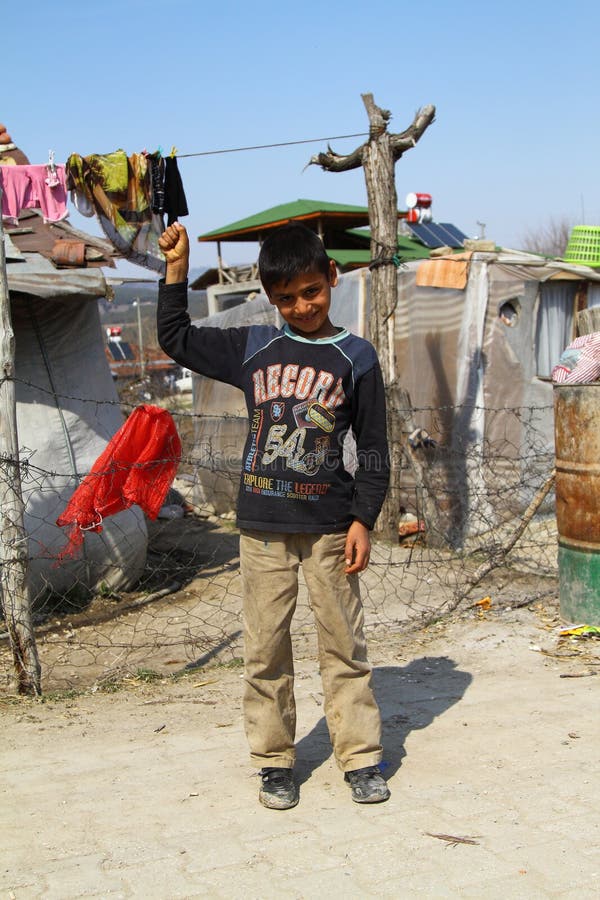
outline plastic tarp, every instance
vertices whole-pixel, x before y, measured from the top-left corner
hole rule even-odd
[[[106,283],[102,270],[98,268],[72,269],[67,272],[59,270],[47,259],[37,253],[21,253],[12,242],[8,245],[7,264],[6,268],[10,293],[24,293],[45,299],[51,299],[57,296],[68,297],[79,300],[85,297],[101,297],[106,295]],[[9,240],[9,236],[5,234],[5,241]]]
[[[16,383],[17,419],[23,497],[25,505],[25,530],[28,536],[29,561],[28,572],[30,596],[33,602],[45,590],[62,594],[78,587],[94,590],[104,583],[115,590],[129,587],[139,578],[145,565],[147,537],[144,515],[137,506],[109,518],[102,533],[87,535],[80,559],[56,561],[65,543],[65,531],[54,524],[75,489],[123,423],[118,397],[104,352],[96,299],[67,290],[65,295],[49,299],[39,300],[30,294],[12,293],[13,284],[11,280],[11,312],[16,345]],[[72,286],[71,272],[61,277]]]

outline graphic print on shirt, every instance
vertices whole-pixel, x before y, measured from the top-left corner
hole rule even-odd
[[[262,429],[263,417],[263,410],[255,409],[253,413],[252,420],[250,427],[250,444],[244,466],[245,471],[254,471],[258,460],[258,443]]]
[[[331,450],[330,434],[335,430],[336,418],[333,411],[346,400],[341,379],[327,370],[317,370],[311,366],[273,364],[256,370],[252,374],[255,404],[250,429],[250,446],[244,466],[245,472],[254,472],[258,464],[263,476],[245,476],[246,489],[277,496],[294,494],[298,497],[316,499],[327,492],[330,483],[305,485],[273,479],[266,474],[267,468],[279,460],[293,473],[313,478],[318,473]],[[263,429],[266,433],[261,441]]]
[[[297,364],[289,364],[284,367],[280,364],[266,366],[266,369],[259,368],[252,373],[255,406],[259,406],[269,400],[287,399],[292,398],[302,401],[310,399],[320,403],[329,409],[334,409],[346,400],[341,378],[328,371],[322,370],[318,372],[311,366],[301,367]]]
[[[311,450],[304,448],[308,428],[296,428],[287,436],[288,426],[284,424],[274,424],[270,429],[266,438],[264,451],[262,455],[262,464],[267,466],[273,463],[278,457],[286,460],[286,466],[294,471],[310,476],[315,475],[326,458],[330,443],[328,438],[322,437],[316,438]]]
[[[278,401],[273,401],[271,405],[271,419],[276,422],[280,421],[284,415],[286,406],[284,402]]]

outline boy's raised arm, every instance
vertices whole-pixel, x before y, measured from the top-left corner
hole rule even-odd
[[[190,250],[187,232],[183,225],[177,222],[167,227],[159,239],[159,245],[165,257],[166,263],[165,279],[159,282],[157,313],[157,334],[160,348],[180,365],[217,380],[239,386],[239,374],[245,348],[245,330],[237,328],[224,329],[191,324],[188,308],[187,283]]]
[[[174,284],[186,281],[189,269],[189,239],[185,227],[178,222],[174,222],[166,228],[158,241],[159,246],[165,256],[166,262],[165,284]]]

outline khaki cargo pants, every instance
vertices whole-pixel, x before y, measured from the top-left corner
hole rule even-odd
[[[381,759],[381,719],[371,686],[371,668],[368,663],[363,629],[364,619],[357,575],[344,575],[345,533],[325,534],[286,534],[242,530],[240,540],[240,554],[243,591],[245,671],[244,709],[245,727],[253,763],[260,767],[293,767],[295,760],[296,710],[294,696],[294,669],[290,628],[297,600],[298,570],[302,567],[317,628],[319,662],[325,701],[324,710],[336,760],[342,772],[377,764]]]

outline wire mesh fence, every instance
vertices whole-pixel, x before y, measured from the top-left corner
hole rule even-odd
[[[192,408],[190,396],[153,398],[171,412],[183,447],[177,477],[154,521],[134,506],[103,521],[101,533],[87,533],[76,556],[61,556],[68,537],[55,523],[71,493],[87,472],[50,471],[35,464],[35,453],[22,448],[19,464],[28,546],[26,583],[44,691],[106,689],[129,676],[179,674],[214,664],[235,664],[242,656],[242,615],[235,505],[246,421],[241,416],[203,416]],[[547,444],[552,408],[485,409],[448,407],[389,411],[403,420],[403,438],[392,461],[396,475],[390,500],[397,513],[397,534],[374,534],[371,564],[360,580],[368,633],[382,634],[428,625],[462,606],[484,600],[509,606],[558,595],[557,542],[553,487],[554,449]],[[293,635],[297,654],[313,654],[315,638],[307,592],[301,578]],[[0,691],[14,691],[15,661],[6,621],[0,624]],[[5,546],[1,577],[3,609],[7,616],[7,575],[17,556]],[[134,388],[121,401],[125,416],[149,397]],[[3,458],[0,470],[0,499],[15,462]]]

